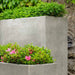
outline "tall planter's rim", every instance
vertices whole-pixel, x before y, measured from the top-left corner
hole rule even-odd
[[[40,64],[28,65],[24,64],[26,65],[22,64],[16,64],[10,63],[0,62],[0,64],[6,65],[17,66],[40,66],[51,65],[55,65],[57,63],[50,63],[44,64]]]
[[[9,21],[16,20],[21,19],[21,20],[25,19],[29,19],[38,18],[46,18],[49,17],[54,18],[58,19],[56,18],[62,19],[60,18],[67,19],[66,17],[61,17],[49,16],[36,16],[34,17],[30,17],[20,18],[10,19],[6,19],[0,20],[1,21],[7,21],[11,20]]]

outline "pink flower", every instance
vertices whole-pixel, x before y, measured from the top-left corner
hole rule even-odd
[[[28,53],[31,54],[32,54],[32,52]]]
[[[2,59],[3,59],[2,55],[1,58]]]
[[[29,51],[32,51],[30,48]]]
[[[5,61],[0,61],[3,62]]]
[[[12,49],[8,48],[8,50],[5,50],[8,52]]]
[[[31,60],[31,56],[25,56],[25,58],[27,61]]]
[[[15,50],[13,50],[9,53],[12,54],[16,54]]]

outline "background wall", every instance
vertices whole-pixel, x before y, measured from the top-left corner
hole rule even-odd
[[[75,75],[75,4],[70,3],[68,4],[67,5],[66,0],[52,0],[53,1],[57,1],[59,3],[64,3],[62,4],[66,3],[66,8],[68,12],[68,14],[66,16],[68,20],[68,75]],[[47,2],[51,2],[51,0],[42,0],[43,1]]]
[[[16,19],[2,20],[0,22],[0,33],[1,31],[0,36],[1,36],[0,40],[1,38],[0,44],[2,45],[6,44],[10,42],[14,42],[12,43],[16,42],[20,45],[22,46],[29,43],[33,43],[33,45],[42,46],[47,47],[47,48],[52,50],[51,53],[51,54],[54,58],[55,59],[56,59],[57,66],[56,69],[57,74],[55,75],[67,75],[67,53],[68,55],[67,46],[67,20],[66,18],[58,17],[59,18],[46,16],[40,16],[42,17],[37,17],[33,18],[35,17],[27,18]],[[55,74],[50,74],[53,75]],[[58,39],[60,40],[57,40]]]

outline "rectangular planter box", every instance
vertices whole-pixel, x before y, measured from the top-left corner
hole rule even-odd
[[[56,17],[46,16],[43,16],[39,17],[31,17],[27,18],[15,19],[1,20],[0,23],[0,44],[6,44],[10,42],[16,42],[22,46],[25,44],[32,43],[35,45],[48,47],[48,48],[52,50],[52,56],[56,59],[57,67],[57,72],[58,74],[56,75],[67,75],[67,54],[68,54],[67,50],[68,52],[67,47],[67,28],[68,30],[67,23],[67,19],[62,17]]]
[[[31,65],[20,65],[14,64],[4,63],[0,63],[0,75],[57,75],[56,70],[56,64],[45,64]]]

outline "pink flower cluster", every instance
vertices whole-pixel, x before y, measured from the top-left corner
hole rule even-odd
[[[1,58],[2,59],[3,59],[2,55]]]
[[[28,53],[31,54],[33,53],[33,50],[29,49],[30,52]]]
[[[4,62],[3,59],[2,55],[1,58],[2,61],[0,62]]]
[[[12,49],[10,48],[7,49],[9,50],[5,50],[8,52]]]
[[[31,56],[25,56],[25,58],[27,61],[31,60]]]
[[[10,54],[16,54],[15,49],[11,51]]]
[[[15,51],[16,49],[15,49],[11,51],[11,48],[8,48],[8,50],[5,51],[10,52],[10,54],[16,54],[16,51]],[[10,51],[11,51],[11,52]]]

